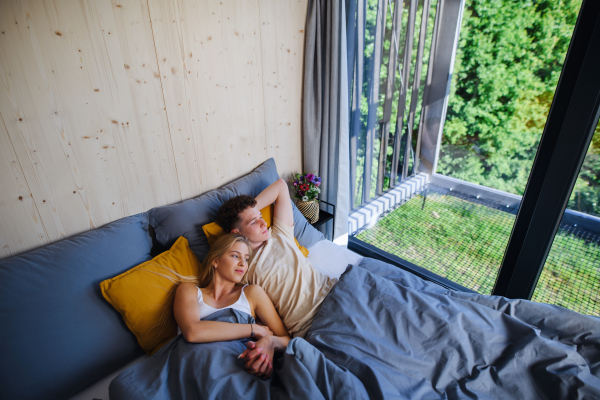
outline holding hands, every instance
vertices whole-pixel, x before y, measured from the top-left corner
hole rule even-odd
[[[271,376],[273,368],[273,356],[276,349],[276,344],[277,340],[272,340],[279,338],[272,336],[266,336],[255,342],[250,341],[246,344],[247,348],[239,357],[244,359],[246,371],[251,374],[261,377],[269,378]]]
[[[273,332],[266,326],[254,324],[252,324],[252,330],[254,333],[254,337],[258,339],[261,339],[267,336],[272,336]]]

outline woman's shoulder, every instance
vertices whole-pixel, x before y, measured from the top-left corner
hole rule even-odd
[[[256,284],[248,284],[250,285],[246,285],[243,289],[247,297],[249,296],[252,297],[260,296],[265,294],[265,292],[263,288]]]
[[[253,292],[254,291],[265,291],[257,284],[248,284],[243,287],[243,290],[247,292],[249,291]]]
[[[198,287],[191,283],[189,283],[185,282],[180,284],[176,291],[177,293],[178,294],[186,296],[188,295],[192,295],[197,296],[198,291]]]

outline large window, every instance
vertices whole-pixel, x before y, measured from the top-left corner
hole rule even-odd
[[[584,158],[580,149],[561,160],[556,151],[557,141],[569,135],[589,142],[590,130],[578,125],[568,134],[561,122],[572,117],[561,99],[573,95],[588,107],[580,115],[597,119],[597,109],[576,92],[577,80],[563,70],[568,49],[573,77],[597,62],[588,58],[583,62],[589,44],[596,4],[583,2],[591,14],[587,23],[579,16],[582,0],[517,2],[508,0],[365,1],[364,60],[355,62],[351,130],[351,160],[356,166],[351,172],[353,204],[360,217],[381,209],[382,213],[352,230],[351,244],[387,257],[427,278],[455,288],[526,298],[563,305],[581,312],[598,315],[597,305],[582,306],[581,298],[596,298],[588,293],[598,292],[600,256],[600,219],[593,217],[600,214],[600,154],[593,140],[577,181],[553,172],[551,166],[561,162],[566,172]],[[560,224],[560,196],[542,196],[556,182],[558,192],[571,184],[575,181],[568,211]],[[521,268],[532,249],[539,249],[536,267]],[[556,212],[542,221],[540,203]],[[389,206],[390,191],[405,197]],[[577,23],[581,34],[572,42],[572,36]],[[362,61],[362,80],[356,82]],[[398,37],[398,53],[391,47]],[[540,232],[539,239],[532,238],[532,232]],[[528,277],[515,284],[520,274]],[[588,89],[597,90],[592,81]]]

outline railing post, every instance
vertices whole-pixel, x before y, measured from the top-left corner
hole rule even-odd
[[[392,108],[393,96],[395,88],[395,80],[398,61],[399,38],[402,18],[403,0],[395,0],[392,28],[392,36],[390,41],[389,58],[387,72],[387,80],[386,84],[383,111],[383,117],[381,123],[381,141],[377,190],[378,195],[382,194],[387,161],[387,150],[389,138],[390,124]],[[390,181],[390,188],[392,186]]]
[[[404,117],[406,105],[407,85],[409,78],[412,51],[416,16],[417,6],[417,0],[410,0],[409,15],[407,25],[407,31],[402,68],[402,77],[397,114],[392,167],[390,178],[390,185],[395,185],[396,183],[400,154],[402,147],[401,143]]]
[[[439,157],[440,146],[449,98],[453,68],[458,45],[460,30],[464,7],[464,0],[439,0],[436,18],[436,29],[434,33],[430,55],[427,84],[424,90],[422,111],[419,131],[420,145],[417,153],[420,163],[420,172],[435,173]]]
[[[358,143],[358,137],[360,129],[360,122],[361,116],[360,107],[362,95],[364,64],[364,49],[365,27],[365,14],[366,0],[357,0],[356,15],[356,50],[352,96],[352,104],[350,128],[350,194],[351,208],[355,208],[356,184],[356,171]]]
[[[375,27],[376,31],[373,54],[369,97],[368,101],[369,105],[368,111],[365,150],[364,171],[362,201],[364,204],[370,200],[371,178],[373,151],[374,140],[377,127],[377,111],[379,99],[379,85],[380,73],[383,45],[383,36],[385,29],[386,13],[385,0],[378,0],[377,21]]]
[[[421,112],[419,121],[416,151],[416,164],[414,167],[415,172],[419,170],[420,162],[420,157],[423,133],[423,126],[425,106],[428,104],[433,69],[434,53],[435,55],[436,44],[439,32],[440,15],[440,11],[443,6],[444,0],[439,0],[435,16],[434,26],[432,34],[430,51],[428,63],[427,76],[425,82],[421,107]]]
[[[409,172],[408,168],[409,162],[410,152],[412,148],[412,135],[413,131],[420,84],[423,54],[424,50],[430,6],[430,0],[424,0],[423,6],[417,55],[415,65],[415,72],[413,78],[413,87],[412,91],[409,115],[407,125],[407,134],[405,152],[405,158],[403,166],[403,177],[408,176]],[[413,163],[413,172],[416,166]]]

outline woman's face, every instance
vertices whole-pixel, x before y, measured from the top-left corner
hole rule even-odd
[[[247,245],[243,242],[237,241],[233,245],[229,250],[214,262],[216,275],[225,280],[239,283],[244,276],[248,268],[249,253]]]

